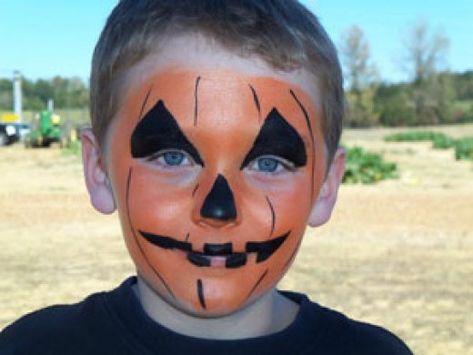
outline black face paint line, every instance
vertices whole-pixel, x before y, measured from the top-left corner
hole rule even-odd
[[[284,264],[281,270],[281,271],[285,270],[294,258],[295,258],[296,254],[299,249],[302,242],[303,238],[300,238],[300,239],[296,247],[293,251],[290,256]]]
[[[194,197],[196,193],[199,188],[200,185],[198,183],[193,190],[192,193],[192,197]]]
[[[246,252],[257,252],[257,257],[256,262],[259,263],[264,261],[268,259],[284,242],[287,238],[290,232],[288,232],[280,237],[263,242],[247,242],[246,247]]]
[[[216,256],[221,255],[229,255],[233,253],[233,248],[232,243],[216,244],[209,243],[205,243],[204,246],[204,253],[208,255]]]
[[[138,119],[139,120],[143,115],[144,110],[149,98],[150,94],[152,90],[152,85],[151,87],[148,91],[142,104],[142,105]]]
[[[197,267],[211,267],[211,258],[215,256],[225,257],[225,266],[228,268],[237,268],[246,265],[249,253],[256,253],[256,262],[259,263],[265,261],[277,251],[287,238],[291,231],[276,238],[261,242],[247,242],[246,247],[244,251],[234,251],[233,244],[229,243],[218,244],[208,243],[203,244],[204,252],[197,251],[192,248],[192,244],[186,241],[177,240],[171,237],[163,236],[141,231],[139,232],[145,240],[158,247],[169,250],[179,250],[186,253],[187,260]]]
[[[194,96],[194,126],[196,126],[198,121],[198,90],[201,78],[200,76],[198,77],[197,78],[195,83]]]
[[[202,308],[206,309],[205,297],[204,296],[203,284],[201,279],[198,279],[197,282],[197,292],[199,301],[202,307]]]
[[[204,253],[192,252],[187,253],[187,259],[193,264],[199,267],[207,267],[211,266],[211,262],[209,257],[214,256],[226,256],[226,265],[228,264],[228,260],[234,256],[232,251],[233,247],[232,248],[232,243],[218,244],[214,244],[204,243]]]
[[[170,237],[155,235],[155,234],[139,231],[144,238],[151,243],[164,249],[176,249],[189,252],[192,251],[192,247],[191,243],[177,240]]]
[[[227,181],[223,175],[218,175],[218,176],[213,185],[211,190],[205,199],[200,211],[202,218],[226,221],[236,220],[237,213],[233,194]]]
[[[132,177],[132,169],[130,166],[127,179],[126,192],[126,210],[128,222],[133,236],[138,247],[144,259],[148,266],[153,272],[155,275],[162,283],[171,296],[175,299],[176,298],[169,285],[165,281],[158,271],[153,268],[141,245],[138,240],[134,227],[131,220],[129,204],[130,188]]]
[[[275,225],[275,213],[274,208],[271,202],[267,196],[266,195],[266,200],[269,206],[271,213],[271,228],[270,237],[272,237],[274,231]]]
[[[253,293],[255,291],[262,281],[266,276],[268,272],[268,268],[259,278],[248,294],[247,299],[249,299]]]
[[[303,140],[296,130],[291,126],[277,110],[274,108],[268,115],[250,151],[245,158],[240,168],[242,170],[255,159],[264,155],[273,155],[283,158],[292,163],[297,167],[305,166],[307,161],[307,157],[305,145]]]
[[[315,140],[311,123],[309,115],[307,110],[292,89],[291,88],[290,93],[291,95],[300,108],[304,116],[309,132],[311,140],[312,148],[314,152],[312,156],[312,163],[311,194],[311,204],[313,200],[314,190],[314,189],[315,165]]]
[[[252,92],[253,97],[254,101],[255,104],[258,112],[259,122],[261,119],[261,107],[259,99],[255,89],[254,89],[252,85],[249,85],[250,89]]]
[[[209,267],[211,266],[211,262],[210,259],[202,254],[198,253],[190,252],[187,254],[187,258],[189,262],[190,262],[194,265],[200,267]]]
[[[238,268],[245,265],[247,261],[247,254],[243,253],[236,253],[226,258],[226,260],[225,264],[226,268]]]
[[[165,106],[161,99],[140,121],[137,125],[131,137],[131,153],[134,158],[147,158],[160,151],[166,149],[171,149],[182,150],[186,152],[191,156],[195,163],[204,166],[204,164],[199,153],[192,143],[188,140],[180,128],[176,120]]]

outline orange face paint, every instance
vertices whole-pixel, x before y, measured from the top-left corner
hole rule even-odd
[[[197,71],[169,69],[158,73],[138,85],[129,88],[108,136],[109,170],[127,246],[140,274],[156,292],[176,307],[189,313],[207,316],[225,315],[238,310],[274,286],[284,274],[296,254],[311,210],[324,179],[325,150],[316,107],[304,92],[291,84],[266,77],[249,76],[236,72],[212,70]]]

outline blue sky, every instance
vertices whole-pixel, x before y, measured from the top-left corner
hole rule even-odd
[[[0,77],[11,77],[13,70],[19,69],[25,77],[33,79],[48,78],[57,75],[69,77],[76,76],[87,79],[89,75],[91,54],[96,40],[108,14],[117,0],[85,0],[77,1],[55,0],[0,0],[0,13],[2,17],[0,23]],[[473,70],[473,0],[426,0],[422,1],[408,0],[387,1],[371,0],[302,0],[308,7],[316,13],[336,44],[340,43],[340,36],[350,26],[357,25],[363,29],[371,47],[372,58],[379,69],[381,78],[390,81],[404,80],[407,74],[401,69],[400,61],[402,57],[403,39],[406,35],[408,27],[420,20],[426,21],[433,30],[442,30],[450,40],[448,59],[449,68],[455,71]]]

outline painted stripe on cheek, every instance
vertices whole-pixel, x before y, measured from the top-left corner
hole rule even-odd
[[[272,236],[274,231],[275,225],[275,212],[272,204],[267,196],[266,195],[266,199],[270,209],[271,213],[271,226],[270,239]]]
[[[260,284],[262,281],[266,276],[268,272],[268,269],[264,271],[264,272],[259,278],[255,284],[252,288],[247,297],[247,301],[248,300]]]
[[[166,289],[175,300],[176,298],[174,294],[169,286],[165,281],[158,271],[154,269],[146,255],[138,240],[136,233],[131,220],[129,204],[129,195],[130,187],[132,176],[132,169],[130,166],[128,174],[126,189],[126,206],[128,222],[134,238],[137,245],[145,261],[149,267],[155,275],[162,283]]]

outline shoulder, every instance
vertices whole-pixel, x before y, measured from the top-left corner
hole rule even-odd
[[[100,314],[101,300],[101,294],[93,294],[81,302],[76,304],[68,305],[58,305],[45,308],[28,314],[19,319],[4,329],[0,334],[0,354],[4,355],[23,354],[48,354],[57,353],[60,349],[64,354],[69,349],[73,349],[79,344],[84,347],[85,332],[90,329],[89,325],[99,320],[95,318]]]
[[[324,349],[326,354],[363,355],[412,355],[412,353],[404,342],[398,337],[389,331],[381,327],[371,324],[351,319],[340,312],[321,306],[316,303],[312,302],[304,295],[298,295],[301,307],[301,312],[305,312],[305,318],[310,325],[305,328],[314,333],[314,342],[307,350],[304,354],[312,354],[316,348],[320,349]]]

